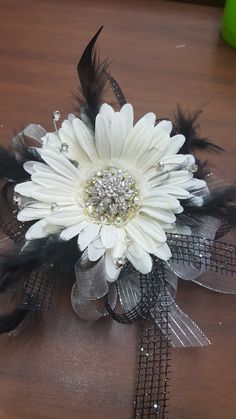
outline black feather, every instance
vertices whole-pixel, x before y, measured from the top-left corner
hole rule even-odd
[[[81,85],[81,93],[78,98],[79,105],[83,110],[83,112],[93,128],[95,127],[95,120],[100,108],[102,101],[105,86],[107,82],[107,78],[105,72],[108,66],[107,61],[100,63],[97,53],[94,49],[96,41],[103,27],[101,27],[89,43],[85,49],[78,64],[77,69]]]
[[[55,278],[62,277],[68,281],[69,277],[74,276],[74,266],[81,254],[76,243],[76,238],[69,241],[64,241],[60,240],[56,237],[51,237],[44,239],[32,240],[30,244],[21,251],[22,245],[16,249],[0,256],[1,279],[0,286],[1,299],[9,300],[9,295],[23,294],[25,279],[30,276],[35,269],[42,269],[49,273],[47,277],[49,282],[55,282]],[[31,311],[28,308],[40,311],[45,302],[40,300],[42,296],[40,292],[36,295],[32,295],[28,283],[27,293],[24,293],[24,305],[27,309],[22,309],[16,308],[9,314],[0,316],[0,333],[5,333],[16,328],[26,317],[28,318]],[[51,292],[54,287],[54,283],[47,285],[45,291],[49,290],[49,295],[45,294],[43,298],[51,298]],[[38,283],[33,285],[35,292],[35,287],[43,287],[43,284]],[[50,305],[50,300],[46,303]]]
[[[0,147],[0,178],[1,180],[5,180],[13,182],[22,182],[28,179],[29,178],[29,174],[25,171],[22,165],[15,157],[11,152],[6,149],[2,147]]]
[[[13,330],[26,318],[27,314],[29,314],[29,312],[30,311],[22,309],[17,308],[13,309],[10,313],[1,315],[0,318],[0,334],[7,333]]]
[[[186,139],[185,143],[179,151],[180,154],[189,154],[195,149],[204,149],[218,151],[225,151],[221,147],[210,142],[209,142],[207,138],[202,138],[199,133],[200,129],[198,119],[202,111],[197,111],[190,113],[184,112],[178,105],[174,123],[174,131],[184,135]]]
[[[196,173],[193,175],[198,179],[205,180],[207,176],[211,173],[210,166],[209,168],[208,162],[207,160],[203,161],[202,161],[197,158],[195,158],[196,163],[198,168]]]
[[[42,161],[41,157],[37,152],[32,141],[28,141],[23,132],[21,132],[14,136],[11,143],[11,149],[10,151],[0,145],[0,179],[18,183],[28,180],[31,176],[24,170],[23,165],[26,161],[33,160],[38,161]]]
[[[209,194],[205,197],[203,201],[203,205],[199,207],[189,206],[185,206],[185,214],[194,217],[198,215],[210,215],[214,217],[220,218],[227,221],[232,227],[236,227],[236,187],[232,186],[222,186],[220,187],[216,187],[211,190]]]
[[[26,278],[33,270],[41,268],[57,274],[68,276],[74,274],[74,266],[76,262],[81,255],[76,242],[76,238],[68,241],[59,240],[57,237],[53,236],[43,239],[32,240],[29,245],[25,247],[23,251],[21,251],[22,243],[18,248],[8,252],[9,253],[0,255],[0,267],[2,275],[0,283],[0,293],[7,291]]]

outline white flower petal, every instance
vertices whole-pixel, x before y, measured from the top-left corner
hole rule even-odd
[[[91,161],[88,155],[84,150],[80,144],[80,138],[85,136],[85,141],[93,141],[93,135],[88,128],[83,122],[78,127],[76,123],[74,130],[73,121],[77,118],[72,114],[68,115],[68,120],[63,121],[61,129],[59,130],[59,134],[62,142],[67,143],[69,147],[66,152],[62,152],[64,155],[72,160],[78,161],[80,165],[84,166]],[[82,138],[82,143],[84,141]],[[82,115],[81,118],[82,120]]]
[[[146,206],[158,208],[167,209],[173,210],[179,207],[179,202],[176,198],[169,196],[166,194],[160,192],[160,193],[155,196],[153,196],[147,197],[143,199],[143,205]]]
[[[160,208],[156,208],[147,206],[143,205],[145,206],[142,206],[141,211],[142,212],[150,216],[150,217],[154,217],[154,218],[162,221],[165,223],[171,223],[175,222],[176,218],[173,212],[169,210],[164,210]]]
[[[168,149],[166,154],[177,154],[178,152],[181,148],[185,142],[185,138],[182,134],[178,134],[170,138],[170,141]]]
[[[159,187],[160,192],[164,192],[171,195],[172,196],[176,197],[178,199],[186,199],[190,197],[190,193],[188,191],[181,187],[177,186],[168,185],[164,185]]]
[[[111,282],[115,281],[118,277],[120,273],[120,269],[117,268],[114,262],[110,251],[108,249],[105,253],[105,264],[106,272],[108,276],[108,280]]]
[[[103,105],[102,103],[101,109],[100,107],[99,113],[105,115],[110,121],[111,122],[113,118],[114,113],[115,113],[112,107],[109,105],[105,103]]]
[[[86,227],[90,224],[90,222],[86,220],[84,220],[80,222],[79,223],[68,227],[63,230],[60,235],[60,238],[67,241],[76,236]]]
[[[102,243],[101,238],[98,236],[93,242],[94,247],[98,249],[103,249],[104,247]]]
[[[150,253],[144,252],[144,253],[141,258],[137,258],[136,255],[139,254],[138,245],[130,245],[127,252],[127,257],[130,262],[137,270],[143,274],[145,274],[149,273],[152,269],[152,260],[149,254]]]
[[[49,235],[61,231],[59,230],[61,229],[56,226],[49,226],[47,222],[43,219],[41,219],[41,220],[33,224],[27,231],[25,236],[26,240],[31,240],[43,238],[48,236]]]
[[[171,134],[173,126],[171,121],[167,120],[163,120],[159,122],[158,123],[155,127],[155,131],[158,132],[156,131],[161,131],[167,135],[169,136]]]
[[[190,199],[189,197],[189,201],[190,201],[192,206],[201,207],[203,205],[204,201],[205,200],[201,197],[193,195],[191,195]]]
[[[168,147],[169,142],[169,138],[167,137],[163,137],[158,144],[156,144],[150,151],[150,149],[144,152],[140,157],[138,164],[139,167],[142,171],[144,173],[148,170],[154,166],[156,166],[156,170],[158,174],[157,164],[160,162]],[[153,142],[153,138],[152,136],[151,143],[152,144]]]
[[[98,114],[96,118],[95,127],[95,139],[97,152],[100,159],[110,158],[110,155],[111,133],[110,123],[109,119],[105,117],[106,116],[102,114]]]
[[[33,166],[35,165],[35,161],[28,161],[24,163],[23,166],[25,171],[31,175],[34,173],[34,169]]]
[[[112,252],[112,256],[116,259],[124,256],[125,251],[126,247],[125,244],[125,240],[126,236],[125,231],[123,228],[118,228],[117,231],[117,237]]]
[[[167,178],[166,184],[175,185],[179,185],[184,184],[189,181],[192,181],[193,175],[193,173],[187,170],[181,170],[177,171],[174,171],[169,173],[168,180]]]
[[[72,122],[74,131],[77,139],[80,145],[83,150],[87,155],[91,161],[97,160],[98,158],[94,140],[91,136],[91,133],[83,121],[82,121],[78,118],[74,118]]]
[[[126,123],[126,128],[127,136],[129,133],[132,129],[133,128],[134,116],[133,108],[131,104],[128,103],[124,105],[123,106],[120,111],[120,114],[123,116]]]
[[[177,207],[174,211],[175,214],[179,214],[183,212],[184,210],[184,208],[180,205],[179,204],[178,209]]]
[[[152,112],[150,112],[146,114],[142,117],[150,124],[150,125],[154,127],[156,120],[156,115]]]
[[[41,186],[37,187],[35,186],[33,190],[31,191],[31,195],[34,199],[47,203],[54,203],[54,202],[58,205],[65,205],[76,204],[76,197],[74,192],[74,195],[71,191],[71,190],[66,189],[60,190],[62,189],[50,188],[42,188]]]
[[[122,149],[121,156],[122,159],[126,159],[127,160],[129,153],[130,150],[134,148],[134,142],[137,146],[136,136],[138,135],[141,137],[142,137],[142,133],[146,131],[148,124],[146,123],[148,122],[143,119],[144,120],[139,120],[132,129],[127,137]],[[141,136],[140,134],[141,132]]]
[[[43,147],[47,148],[49,146],[53,148],[55,148],[59,149],[61,145],[60,139],[56,133],[47,133],[44,137],[43,136],[41,140],[42,142],[42,147],[45,148]]]
[[[74,191],[74,185],[72,181],[66,178],[55,173],[50,174],[50,175],[46,173],[40,173],[36,172],[38,173],[33,173],[31,177],[32,181],[42,186],[49,187],[53,187],[58,188],[58,186],[61,188],[65,188],[73,193]]]
[[[33,189],[34,185],[35,184],[31,181],[27,181],[27,182],[20,183],[15,186],[14,191],[17,193],[26,197],[32,197],[31,193]]]
[[[149,236],[148,235],[143,233],[143,230],[142,230],[136,225],[130,221],[125,227],[126,233],[127,231],[128,236],[141,246],[144,250],[150,253],[154,252],[156,248],[154,240]]]
[[[185,164],[189,162],[188,156],[187,155],[177,154],[175,155],[167,155],[163,157],[162,158],[162,163],[164,166],[163,170],[167,171],[171,171],[177,168],[182,168]]]
[[[75,117],[73,114],[69,114],[71,115],[68,115],[68,119],[63,121],[61,126],[61,130],[68,136],[70,140],[74,143],[76,142],[75,135],[73,128],[72,122]]]
[[[56,172],[60,174],[63,173],[63,176],[73,181],[79,178],[79,170],[67,159],[59,152],[57,152],[53,150],[41,150],[41,155],[44,161]]]
[[[78,237],[78,244],[80,248],[81,251],[88,247],[89,244],[98,236],[101,226],[98,224],[90,224],[84,228],[81,232]]]
[[[105,248],[104,247],[98,248],[94,246],[94,243],[90,243],[88,247],[88,257],[90,261],[96,261],[102,257],[105,252]]]
[[[152,134],[154,128],[144,119],[138,121],[126,139],[123,149],[121,153],[121,157],[125,160],[129,160],[133,163],[135,163],[141,158],[143,154],[148,148],[151,142]]]
[[[34,162],[33,168],[35,173],[43,174],[41,173],[47,174],[51,176],[51,174],[55,173],[53,169],[46,164],[41,162]]]
[[[172,122],[168,121],[165,120],[160,122],[154,127],[153,131],[152,140],[149,149],[156,148],[156,150],[160,150],[161,146],[161,144],[165,144],[167,149],[169,145],[170,141],[170,133],[172,130]]]
[[[132,223],[136,225],[137,224],[141,230],[142,230],[156,241],[161,242],[165,242],[166,240],[166,236],[164,231],[157,221],[148,217],[147,217],[140,215],[139,215],[133,219]]]
[[[40,219],[45,218],[50,212],[51,211],[49,206],[46,208],[32,208],[29,206],[27,206],[27,207],[23,209],[18,213],[17,218],[18,220],[22,222]]]
[[[123,149],[124,144],[128,133],[126,122],[122,114],[118,112],[117,111],[114,115],[111,125],[110,141],[111,147],[111,158],[119,158]]]
[[[133,242],[129,245],[127,250],[137,259],[143,258],[147,252],[136,242],[135,241],[131,241]]]
[[[74,210],[75,206],[73,206],[63,210],[57,211],[51,211],[49,215],[45,218],[49,223],[66,227],[68,226],[77,224],[84,220],[84,214],[82,209],[78,207]]]
[[[59,149],[61,154],[65,156],[66,158],[74,161],[78,161],[81,164],[86,164],[88,160],[86,159],[88,158],[84,158],[84,153],[81,153],[81,149],[78,145],[78,140],[75,138],[71,139],[68,132],[61,128],[58,132],[58,134],[60,138],[60,145]],[[64,147],[66,144],[66,150],[63,150],[62,144]]]
[[[171,252],[166,242],[159,247],[158,248],[154,253],[154,255],[163,260],[166,261],[171,258]]]
[[[112,248],[114,247],[117,236],[117,228],[112,225],[103,225],[101,228],[100,236],[103,246],[107,249]]]
[[[191,228],[189,226],[185,225],[178,224],[174,224],[173,227],[173,229],[171,231],[172,234],[178,234],[187,235],[191,235],[192,233]]]
[[[206,182],[203,180],[195,178],[192,178],[190,186],[192,192],[192,190],[198,190],[205,189],[206,187]]]

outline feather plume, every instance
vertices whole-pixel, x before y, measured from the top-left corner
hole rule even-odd
[[[22,243],[15,249],[7,253],[0,254],[0,268],[2,273],[2,277],[0,283],[0,293],[9,289],[28,275],[35,269],[41,268],[45,270],[49,270],[59,274],[59,273],[66,276],[74,274],[74,265],[80,256],[81,254],[74,238],[68,241],[63,241],[53,236],[51,236],[45,239],[38,239],[30,241],[22,251]]]
[[[24,169],[22,165],[15,157],[11,152],[6,149],[2,147],[0,147],[0,179],[2,180],[6,180],[12,182],[22,182],[28,179],[29,175]]]
[[[174,123],[175,130],[179,133],[184,135],[186,139],[185,143],[179,151],[180,154],[189,154],[195,149],[204,149],[218,151],[225,151],[221,147],[210,142],[209,142],[207,138],[200,137],[199,133],[200,129],[198,119],[202,111],[200,110],[190,113],[184,112],[178,105]]]
[[[104,91],[105,86],[107,81],[107,77],[105,72],[108,66],[107,61],[100,63],[98,56],[95,50],[94,51],[96,41],[103,27],[101,27],[94,36],[89,43],[85,49],[78,64],[77,69],[81,85],[81,92],[78,99],[79,105],[82,109],[86,117],[93,128],[95,127],[95,120],[100,108]]]
[[[203,200],[203,206],[189,206],[185,204],[185,214],[191,217],[195,217],[197,219],[198,214],[205,215],[210,215],[221,219],[225,222],[226,219],[228,224],[232,227],[236,227],[236,187],[232,186],[219,186],[212,189],[209,193]]]
[[[0,316],[0,334],[7,333],[15,329],[25,318],[29,312],[30,311],[22,309],[16,308],[9,313],[5,314],[4,314]]]
[[[81,254],[79,250],[75,238],[68,241],[63,241],[53,236],[48,238],[33,240],[21,251],[22,243],[18,248],[0,256],[0,264],[1,274],[0,290],[1,298],[9,299],[9,293],[17,293],[21,295],[24,287],[24,280],[36,269],[41,269],[52,274],[47,277],[54,281],[55,277],[62,276],[68,281],[68,277],[74,276],[74,266]],[[14,329],[28,316],[31,309],[36,310],[40,310],[43,306],[43,301],[36,301],[40,296],[34,296],[34,302],[30,293],[24,295],[26,309],[21,309],[17,308],[8,314],[0,316],[0,333],[4,333]],[[50,292],[50,285],[47,287]],[[28,306],[27,299],[30,299]],[[47,297],[45,293],[45,298]]]

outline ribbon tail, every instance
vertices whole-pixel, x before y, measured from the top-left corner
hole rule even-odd
[[[151,277],[152,281],[150,281],[150,275],[141,276],[141,294],[144,302],[148,307],[148,300],[150,304],[145,317],[142,317],[140,323],[140,334],[139,349],[137,361],[136,395],[134,403],[134,418],[166,418],[168,403],[168,388],[170,376],[170,352],[169,329],[169,308],[168,304],[164,304],[160,305],[161,319],[161,328],[157,327],[150,314],[150,307],[153,308],[160,296],[163,303],[168,296],[168,288],[165,279],[166,273],[164,261],[154,264],[154,272]],[[169,279],[173,287],[176,281],[170,278]]]
[[[230,275],[226,278],[217,273],[212,274],[212,272],[205,272],[205,273],[201,275],[195,279],[191,280],[195,283],[213,291],[226,294],[236,294],[236,279],[230,276]]]
[[[201,330],[191,318],[180,309],[176,303],[172,299],[172,302],[169,306],[168,320],[169,336],[170,342],[173,347],[188,347],[207,346],[211,344],[209,340]],[[154,322],[160,329],[165,336],[165,328],[162,326],[165,325],[167,321],[164,316],[162,312],[157,305],[150,313],[152,318]]]

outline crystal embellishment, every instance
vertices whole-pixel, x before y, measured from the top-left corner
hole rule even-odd
[[[138,211],[141,203],[137,186],[134,177],[130,175],[127,171],[119,169],[115,167],[109,167],[97,172],[91,179],[86,182],[84,189],[84,203],[85,211],[88,216],[96,221],[103,221],[109,224],[115,224],[118,226],[122,224],[129,219],[131,219]]]
[[[65,152],[67,152],[69,148],[69,147],[67,143],[62,143],[61,146],[60,151]]]
[[[57,110],[53,112],[53,120],[55,121],[59,121],[61,116],[59,111]]]

